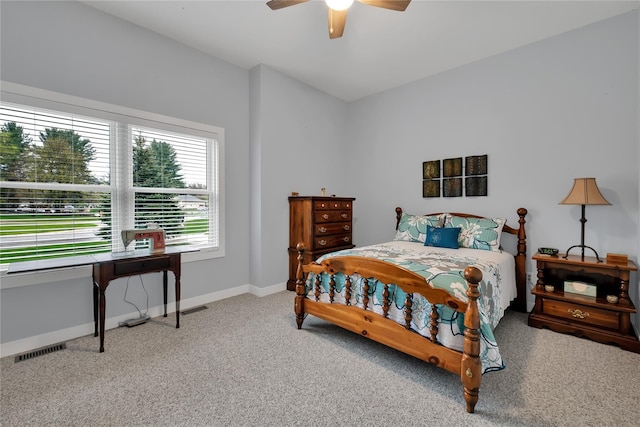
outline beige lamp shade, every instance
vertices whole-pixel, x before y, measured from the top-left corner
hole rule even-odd
[[[595,178],[576,178],[570,193],[559,204],[572,205],[611,205],[602,195],[596,183]]]

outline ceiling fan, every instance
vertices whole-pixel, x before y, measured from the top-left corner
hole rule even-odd
[[[328,26],[330,39],[342,37],[344,30],[348,8],[351,6],[354,0],[325,0],[328,7]],[[411,0],[356,0],[364,4],[397,11],[404,11],[408,6]],[[266,3],[273,10],[275,10],[295,5],[309,1],[310,0],[271,0]]]

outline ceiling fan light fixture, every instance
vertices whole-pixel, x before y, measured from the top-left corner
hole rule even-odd
[[[354,0],[325,0],[326,3],[328,7],[334,10],[340,11],[348,9],[353,3]]]

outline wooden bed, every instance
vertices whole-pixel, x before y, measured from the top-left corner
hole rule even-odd
[[[336,256],[325,259],[320,263],[312,262],[303,266],[305,246],[301,243],[297,246],[298,254],[298,265],[296,277],[296,292],[294,308],[298,329],[301,329],[305,316],[310,314],[329,322],[459,375],[462,383],[467,412],[473,413],[478,397],[482,374],[480,356],[480,312],[478,306],[479,291],[478,285],[482,279],[482,271],[470,265],[463,271],[468,287],[466,293],[468,301],[457,298],[445,290],[433,287],[423,276],[392,263],[360,256]],[[504,224],[502,232],[516,236],[515,273],[517,297],[510,306],[519,311],[526,311],[526,235],[524,226],[527,210],[521,207],[517,210],[519,227],[515,229]],[[441,345],[436,338],[440,321],[436,305],[444,305],[464,315],[464,332],[462,352]],[[411,329],[412,305],[414,294],[421,294],[432,306],[429,324],[430,338],[420,335]],[[404,305],[404,325],[388,318],[390,302],[387,284],[394,284],[407,293]],[[373,279],[378,280],[384,287],[381,315],[373,311],[367,295],[368,283]],[[362,307],[351,305],[351,278],[355,274],[359,275],[364,282]],[[334,277],[338,273],[344,273],[345,303],[334,301],[335,289]],[[323,272],[329,275],[329,301],[320,300],[320,276]],[[307,273],[315,273],[314,298],[308,298],[305,286],[305,281]],[[474,214],[448,213],[453,215],[471,218],[482,218]],[[397,219],[396,230],[402,215],[402,208],[396,208]]]

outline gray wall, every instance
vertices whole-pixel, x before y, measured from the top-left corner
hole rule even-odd
[[[1,6],[1,60],[0,79],[12,82],[225,128],[226,182],[226,256],[221,259],[189,263],[182,271],[182,298],[187,299],[250,283],[247,249],[250,245],[249,225],[249,72],[79,3],[71,2],[3,2]],[[1,290],[1,342],[4,343],[57,330],[92,323],[90,276],[49,283],[45,275],[42,284]],[[131,313],[132,307],[123,302],[125,285],[111,285],[107,290],[108,317]],[[145,277],[145,285],[151,294],[150,307],[158,306],[162,301],[159,275]],[[145,299],[136,299],[144,307]]]
[[[293,191],[305,195],[320,195],[322,187],[326,188],[327,194],[345,195],[347,178],[350,174],[348,159],[345,155],[346,103],[274,70],[265,66],[258,66],[251,73],[252,83],[259,80],[259,84],[252,85],[252,107],[257,110],[252,116],[252,154],[255,158],[251,168],[252,178],[251,200],[252,222],[252,248],[259,251],[252,259],[251,284],[262,287],[287,280],[289,208],[287,198]]]
[[[133,108],[223,127],[226,134],[226,256],[220,259],[190,263],[183,270],[183,299],[253,284],[261,288],[282,284],[287,280],[288,208],[286,197],[293,191],[316,196],[324,186],[330,194],[354,197],[354,240],[357,246],[387,240],[393,235],[395,205],[416,213],[447,210],[506,216],[513,226],[517,207],[529,208],[529,252],[542,245],[564,248],[580,242],[579,207],[557,205],[568,192],[574,177],[595,176],[611,206],[587,207],[586,243],[601,252],[625,252],[637,260],[639,209],[639,141],[638,34],[639,20],[637,11],[348,104],[340,101],[264,66],[246,71],[78,3],[38,2],[1,2],[1,56],[0,79]],[[73,279],[0,290],[0,342],[5,343],[80,325],[91,325],[91,289],[85,276]],[[489,157],[489,196],[480,198],[426,199],[421,198],[421,161],[488,153]],[[124,286],[109,286],[109,317],[130,312],[131,308],[122,302]],[[151,306],[161,304],[159,286],[147,286],[152,291]],[[637,305],[637,281],[635,274],[631,285]],[[38,34],[24,28],[39,28]],[[159,283],[157,276],[146,280]]]
[[[639,191],[638,142],[638,11],[633,12],[499,55],[352,103],[348,111],[348,151],[352,162],[349,193],[360,197],[354,208],[359,221],[354,229],[358,244],[368,244],[392,238],[393,207],[401,206],[409,213],[450,211],[475,212],[490,216],[507,216],[509,225],[517,225],[516,208],[527,207],[529,255],[541,246],[556,247],[563,251],[580,241],[580,207],[559,205],[577,177],[595,177],[603,195],[613,206],[587,206],[586,214],[585,244],[594,247],[602,257],[608,252],[625,253],[636,260],[638,252]],[[488,197],[422,198],[421,171],[423,161],[488,153]],[[630,285],[637,306],[637,274]],[[366,168],[378,173],[358,173]],[[536,271],[531,261],[527,270]]]

